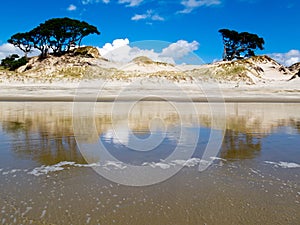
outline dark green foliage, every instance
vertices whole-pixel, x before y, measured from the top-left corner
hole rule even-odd
[[[27,54],[30,53],[33,47],[33,40],[31,39],[31,35],[28,31],[27,33],[18,33],[12,36],[8,41],[8,43],[10,43],[17,47],[25,53],[25,57],[27,57]]]
[[[83,38],[91,34],[100,34],[96,27],[89,24],[83,21],[76,20],[68,18],[54,18],[47,21],[41,24],[37,27],[30,31],[25,33],[18,33],[12,36],[8,41],[10,43],[14,45],[24,51],[26,56],[28,52],[30,52],[33,47],[41,51],[41,57],[46,57],[50,50],[56,55],[61,55],[65,53],[70,51],[70,48],[77,45],[80,46]]]
[[[238,33],[237,31],[225,29],[218,30],[221,34],[223,38],[224,48],[223,60],[227,60],[230,61],[234,59],[239,59],[253,56],[255,55],[254,51],[258,48],[263,51],[264,39],[259,37],[258,35],[245,32]]]
[[[20,57],[16,54],[13,54],[13,55],[6,57],[7,58],[1,60],[1,66],[3,66],[3,67],[12,71],[17,69],[22,66],[26,64],[28,61],[26,57],[18,58]]]

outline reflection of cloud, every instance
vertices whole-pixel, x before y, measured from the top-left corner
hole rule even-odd
[[[112,130],[112,129],[109,130],[103,134],[103,137],[106,142],[111,142],[117,145],[118,144],[122,144],[127,146],[129,142],[130,138],[130,133],[131,131],[126,127],[116,127],[116,128]]]
[[[164,128],[160,126],[151,126],[151,130],[147,131],[143,130],[143,136],[147,138],[143,138],[136,136],[135,129],[130,129],[128,126],[120,124],[121,125],[108,130],[104,133],[102,133],[102,140],[108,143],[111,143],[115,145],[124,145],[128,148],[133,150],[146,151],[153,150],[163,142],[161,141],[170,141],[177,142],[180,128],[172,130],[165,132]]]
[[[127,127],[125,123],[119,123],[111,129],[107,130],[108,131],[102,133],[101,138],[102,141],[112,145],[114,145],[118,148],[126,147],[127,149],[144,152],[154,150],[158,148],[156,147],[167,145],[166,149],[175,147],[178,151],[176,156],[184,157],[189,148],[193,147],[196,142],[197,144],[199,130],[197,130],[187,127],[182,126],[182,124],[178,124],[174,126],[167,126],[168,122],[161,118],[160,122],[154,119],[155,120],[142,120],[146,123],[151,121],[150,130],[145,130],[146,125],[143,125],[143,129],[139,130],[139,128],[134,128]],[[161,120],[163,121],[166,126],[162,126]]]

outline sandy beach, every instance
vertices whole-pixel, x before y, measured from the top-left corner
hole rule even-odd
[[[127,64],[118,64],[100,59],[70,58],[68,63],[60,64],[61,58],[50,58],[41,63],[35,63],[30,69],[22,68],[16,72],[0,71],[0,136],[1,142],[0,177],[2,221],[26,224],[101,224],[148,224],[144,211],[149,212],[152,224],[262,224],[286,223],[295,224],[299,219],[299,167],[299,136],[300,78],[291,79],[296,73],[268,58],[262,57],[236,62],[219,62],[207,65],[174,65],[137,61]],[[103,148],[94,148],[100,143]]]
[[[296,102],[300,102],[300,79],[297,78],[291,81],[274,81],[266,83],[260,83],[252,85],[239,85],[233,82],[231,83],[201,82],[197,83],[179,82],[163,84],[158,80],[143,79],[143,83],[138,79],[131,81],[110,81],[100,80],[88,82],[75,82],[69,83],[65,82],[49,83],[33,83],[29,84],[17,83],[10,83],[0,84],[0,101],[93,101],[105,102],[110,101],[134,101],[138,100],[149,101],[182,101],[205,102]]]
[[[253,225],[300,224],[300,54],[298,21],[299,19],[300,0],[277,1],[239,0],[195,0],[161,1],[139,0],[87,0],[69,1],[46,1],[2,1],[0,44],[0,224],[39,225],[234,225]]]

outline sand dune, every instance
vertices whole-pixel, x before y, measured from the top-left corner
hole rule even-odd
[[[80,56],[67,56],[58,57],[51,56],[43,61],[33,58],[24,66],[13,72],[0,70],[0,100],[35,100],[44,101],[48,100],[71,101],[79,93],[88,99],[97,97],[98,101],[113,101],[117,98],[121,100],[135,100],[142,97],[148,100],[166,99],[177,101],[191,100],[196,101],[220,101],[224,100],[229,101],[259,101],[300,102],[300,78],[291,79],[297,72],[297,65],[287,68],[267,56],[258,56],[247,59],[230,62],[217,62],[205,65],[175,65],[159,62],[155,62],[146,57],[139,57],[128,63],[121,63],[111,62],[103,58],[87,58]]]

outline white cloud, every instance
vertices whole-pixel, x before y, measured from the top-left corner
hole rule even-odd
[[[147,14],[136,14],[130,19],[134,21],[142,20],[148,18]]]
[[[21,50],[17,48],[13,45],[8,43],[6,43],[0,46],[0,59],[2,59],[8,56],[13,54],[24,55],[24,54]]]
[[[252,3],[250,4],[254,3],[256,3],[261,0],[238,0],[241,2]]]
[[[9,43],[5,43],[0,46],[0,59],[3,59],[10,55],[14,54],[18,54],[20,57],[24,56],[24,52],[20,50],[20,49]],[[29,57],[38,55],[40,54],[39,50],[35,49],[33,49],[33,51],[29,54],[28,55]]]
[[[208,7],[210,6],[217,5],[221,4],[221,0],[184,0],[180,3],[186,8],[178,12],[186,14],[191,12],[195,9],[204,6]]]
[[[80,2],[84,5],[96,3],[102,2],[106,4],[110,3],[110,0],[83,0]]]
[[[289,66],[295,63],[300,62],[300,51],[298,50],[293,49],[286,53],[273,53],[268,55],[278,62],[286,66]]]
[[[150,18],[155,21],[164,21],[165,19],[157,14],[154,15]]]
[[[175,59],[180,59],[192,52],[199,49],[199,43],[196,41],[194,41],[190,43],[184,40],[180,40],[175,43],[170,44],[167,48],[163,49],[161,55],[164,56],[168,57],[172,57]]]
[[[76,11],[77,7],[74,5],[73,4],[69,5],[70,6],[66,9],[69,11]]]
[[[199,48],[199,43],[195,41],[190,43],[184,40],[180,40],[175,43],[170,44],[169,46],[163,49],[159,52],[154,51],[154,49],[143,49],[136,47],[132,47],[129,45],[129,41],[126,37],[126,39],[117,39],[112,42],[114,43],[106,43],[103,47],[98,49],[101,55],[108,59],[112,61],[119,62],[130,62],[135,58],[141,56],[145,56],[155,61],[165,62],[175,64],[177,60],[179,60],[188,55]]]
[[[121,4],[128,4],[125,6],[132,7],[138,6],[145,0],[119,0],[118,2]]]
[[[165,19],[157,14],[152,10],[148,10],[145,14],[135,14],[131,19],[131,20],[136,21],[141,20],[145,20],[147,19],[155,21],[164,21]]]
[[[121,47],[129,45],[129,41],[126,37],[126,39],[116,39],[111,43],[106,43],[102,48],[98,48],[99,52],[100,52],[101,56],[105,56],[107,53],[112,52],[112,51]]]
[[[115,40],[111,43],[106,43],[102,48],[98,48],[99,51],[102,56],[112,61],[119,62],[129,62],[133,60],[135,58],[139,56],[146,56],[156,61],[166,61],[166,59],[160,59],[159,57],[159,53],[157,53],[152,49],[141,49],[137,47],[133,47],[129,46],[129,41],[126,37],[126,39],[117,39]],[[173,61],[168,60],[168,62],[173,63]]]

